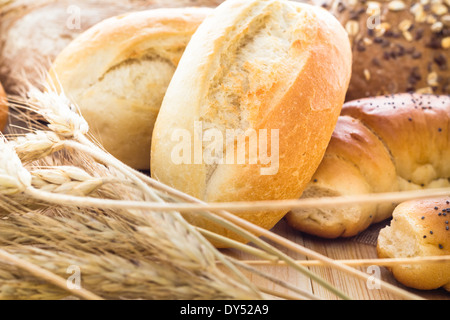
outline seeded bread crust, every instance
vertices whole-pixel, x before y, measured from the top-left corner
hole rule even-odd
[[[314,0],[318,4],[331,11],[345,27],[351,40],[354,59],[352,79],[347,97],[347,101],[368,97],[389,94],[410,92],[440,94],[450,94],[450,0],[399,0],[383,1],[347,0]]]

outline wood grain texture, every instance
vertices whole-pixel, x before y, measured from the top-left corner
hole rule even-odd
[[[290,228],[284,219],[272,230],[294,242],[304,246],[332,259],[339,260],[366,259],[377,259],[376,247],[373,240],[380,228],[384,227],[386,223],[377,225],[357,237],[347,239],[327,240],[305,235]],[[372,284],[328,267],[310,267],[309,269],[319,275],[324,279],[356,300],[399,300],[402,299],[384,290],[369,288]],[[274,276],[300,289],[305,290],[325,300],[334,300],[338,298],[316,283],[311,282],[309,278],[286,266],[257,266],[256,269]],[[382,267],[379,269],[382,280],[429,300],[450,300],[450,294],[444,290],[424,291],[413,290],[405,287],[397,282],[386,268]],[[252,282],[258,286],[286,294],[293,293],[253,274],[246,273]],[[232,249],[225,249],[224,253],[243,261],[259,259]],[[304,256],[284,250],[278,246],[273,245],[297,260],[305,260]],[[368,267],[362,267],[357,269],[370,275],[374,275]]]

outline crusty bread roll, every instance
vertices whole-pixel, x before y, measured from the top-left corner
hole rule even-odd
[[[2,131],[5,129],[8,119],[8,107],[4,90],[0,82],[0,131]]]
[[[331,141],[322,163],[304,193],[303,198],[310,198],[328,196],[341,196],[450,187],[450,97],[414,94],[401,94],[364,99],[347,103],[344,107]],[[331,209],[295,210],[287,215],[288,223],[298,230],[325,238],[350,237],[358,234],[374,223],[380,222],[391,217],[396,204],[386,204],[374,205],[370,204]]]
[[[212,9],[206,8],[176,8],[172,9],[159,9],[137,12],[111,18],[103,21],[81,35],[62,51],[55,60],[51,70],[52,82],[60,85],[68,97],[78,105],[83,116],[89,124],[92,133],[105,149],[117,158],[135,169],[146,170],[150,169],[150,150],[153,127],[168,85],[187,44],[195,31]]]
[[[344,29],[332,15],[317,7],[284,0],[230,0],[223,3],[201,25],[189,44],[165,96],[153,133],[151,168],[153,177],[168,185],[208,202],[290,199],[299,197],[322,159],[343,104],[351,72],[351,53],[349,41]],[[241,217],[269,230],[285,215],[286,211],[275,212],[239,213]],[[243,240],[222,228],[191,214],[185,217],[193,224],[236,239]],[[259,135],[258,142],[268,141],[258,148],[256,140],[249,142],[246,147],[261,152],[256,155],[236,145],[249,129]],[[268,150],[267,155],[276,155],[271,163],[260,157],[262,149]],[[230,130],[240,130],[242,134],[230,135]],[[206,160],[211,153],[216,155],[215,161]],[[181,154],[185,159],[174,159]],[[197,143],[204,139],[203,147]]]
[[[440,94],[450,94],[450,2],[446,0],[390,0],[376,1],[354,0],[314,0],[318,5],[322,5],[328,10],[334,14],[347,30],[351,39],[354,59],[352,80],[348,92],[347,101],[387,94],[410,92]]]
[[[119,1],[115,0],[16,0],[8,1],[4,4],[0,3],[0,80],[3,84],[6,91],[10,93],[20,93],[26,89],[23,82],[24,78],[34,85],[40,87],[45,79],[43,75],[50,66],[54,59],[66,46],[83,32],[105,19],[130,12],[169,7],[204,6],[215,7],[224,0],[123,0]]]
[[[432,256],[441,256],[450,255],[450,198],[445,199],[433,199],[417,201],[412,201],[399,205],[394,212],[391,225],[381,230],[378,239],[377,249],[379,258],[414,258]],[[398,281],[408,287],[421,290],[431,290],[443,287],[450,292],[450,261],[441,263],[429,263],[409,265],[401,265],[390,268],[393,274]]]

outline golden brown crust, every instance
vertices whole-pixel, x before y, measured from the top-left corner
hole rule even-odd
[[[450,164],[448,160],[450,156],[450,96],[444,96],[409,94],[403,94],[392,96],[380,97],[372,99],[365,99],[348,103],[344,106],[342,114],[358,119],[374,132],[386,146],[393,158],[399,177],[420,187],[428,187],[436,180],[450,178]]]
[[[195,31],[212,9],[206,8],[189,8],[175,9],[171,8],[150,10],[131,13],[104,20],[81,35],[62,51],[55,60],[51,70],[51,82],[61,86],[66,95],[78,105],[83,116],[90,125],[91,132],[107,151],[134,169],[149,170],[152,131],[164,94],[187,44]]]
[[[52,66],[53,71],[57,71],[58,79],[64,81],[69,78],[70,89],[84,87],[93,81],[99,73],[103,75],[107,71],[123,61],[125,56],[129,59],[140,59],[150,50],[145,44],[146,41],[156,41],[175,36],[186,36],[190,37],[211,10],[204,8],[187,8],[185,9],[160,9],[129,13],[107,19],[97,24],[81,35],[71,43],[69,48],[65,48],[58,56]],[[179,55],[174,55],[172,63],[178,64]],[[98,62],[99,57],[104,58],[107,62]],[[180,38],[179,46],[185,45]],[[87,69],[79,72],[80,66]]]
[[[305,198],[329,196],[341,196],[450,187],[450,129],[450,96],[410,94],[399,94],[358,100],[345,104],[325,156],[303,196]],[[390,218],[396,204],[381,204],[377,206],[370,205],[345,207],[333,209],[297,210],[287,215],[288,222],[296,229],[326,238],[347,237],[355,236],[372,224]]]
[[[169,88],[156,124],[152,146],[152,173],[154,177],[167,184],[201,199],[212,202],[281,199],[293,199],[299,197],[321,160],[334,128],[345,97],[351,70],[351,54],[348,39],[341,25],[325,11],[314,7],[285,1],[245,1],[238,0],[227,2],[217,9],[201,26],[191,41]],[[181,129],[186,130],[192,134],[195,121],[202,121],[224,132],[227,129],[267,129],[269,137],[271,130],[279,130],[279,171],[273,175],[261,175],[261,169],[265,165],[232,165],[220,164],[214,167],[204,165],[175,165],[171,159],[171,153],[175,144],[171,139],[174,130]],[[244,213],[239,216],[267,229],[272,228],[287,212]],[[232,237],[236,235],[190,214],[188,219],[195,224]]]
[[[346,28],[352,41],[354,60],[352,80],[349,89],[347,100],[351,101],[356,99],[387,94],[411,92],[441,94],[450,94],[450,11],[449,2],[444,0],[430,1],[408,0],[387,0],[373,1],[351,0],[314,0],[317,4],[322,5],[335,15]],[[380,18],[376,20],[377,14]]]
[[[0,131],[2,131],[5,129],[8,119],[8,106],[6,101],[6,97],[5,93],[1,84],[0,85]]]
[[[395,185],[396,179],[395,168],[388,150],[375,134],[357,119],[347,116],[341,116],[333,134],[330,144],[326,153],[326,157],[333,156],[342,158],[356,166],[361,172],[373,192],[381,192],[391,190]]]
[[[443,256],[450,255],[450,198],[440,199],[431,199],[406,202],[397,207],[393,215],[393,220],[390,226],[382,230],[379,236],[377,248],[379,258],[414,258],[430,256]],[[428,264],[408,266],[398,266],[391,268],[396,279],[403,284],[409,287],[421,290],[430,290],[444,287],[450,290],[450,262],[444,263]]]
[[[342,196],[394,191],[398,190],[396,170],[388,150],[374,133],[358,120],[349,116],[341,116],[338,122],[323,160],[315,174],[303,197],[307,198],[321,196]],[[293,210],[286,216],[288,223],[298,230],[304,232],[325,238],[350,237],[356,235],[374,223],[382,221],[390,217],[393,209],[390,205],[380,204],[382,205],[362,205],[330,210],[318,208],[314,210]]]

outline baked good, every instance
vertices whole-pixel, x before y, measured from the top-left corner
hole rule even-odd
[[[314,0],[318,5],[322,5],[328,10],[334,14],[347,30],[351,39],[354,59],[352,80],[348,92],[347,101],[380,95],[409,92],[439,94],[450,94],[450,3],[446,0],[390,0],[376,1],[354,0]]]
[[[90,126],[90,132],[108,152],[131,167],[141,170],[149,170],[150,163],[151,138],[154,124],[166,90],[185,48],[194,32],[212,9],[206,8],[171,8],[141,11],[123,15],[104,20],[82,34],[65,48],[57,57],[51,69],[51,82],[60,85],[65,94],[79,107],[82,115]]]
[[[358,100],[345,104],[341,116],[322,163],[304,193],[303,198],[311,198],[327,196],[342,196],[450,187],[450,114],[450,97],[418,94],[399,94]],[[295,210],[286,216],[290,225],[298,230],[325,238],[352,237],[365,230],[370,225],[390,218],[396,204],[382,203],[381,204],[355,205],[331,209],[319,208],[309,210]]]
[[[8,107],[4,90],[1,84],[0,85],[0,131],[2,131],[5,129],[8,119]]]
[[[39,87],[45,80],[45,74],[56,56],[79,35],[96,24],[108,18],[130,12],[169,7],[204,6],[215,7],[224,0],[120,0],[13,0],[0,5],[0,80],[8,93],[21,93],[24,89],[24,79]]]
[[[188,45],[165,96],[153,133],[151,164],[152,176],[165,184],[208,202],[291,199],[300,196],[322,159],[342,107],[351,73],[351,50],[346,32],[334,17],[318,7],[284,0],[228,0],[216,9],[199,28]],[[266,229],[271,229],[287,212],[263,212],[239,212],[239,216]],[[238,240],[243,240],[225,229],[201,218],[195,214],[187,214],[186,219],[195,225]]]
[[[391,225],[381,230],[378,239],[377,249],[379,258],[416,258],[432,256],[450,256],[450,232],[449,228],[450,214],[450,198],[405,202],[398,206],[394,212]],[[450,261],[440,263],[429,263],[395,266],[390,268],[397,280],[405,286],[420,290],[433,290],[443,287],[450,292]]]

